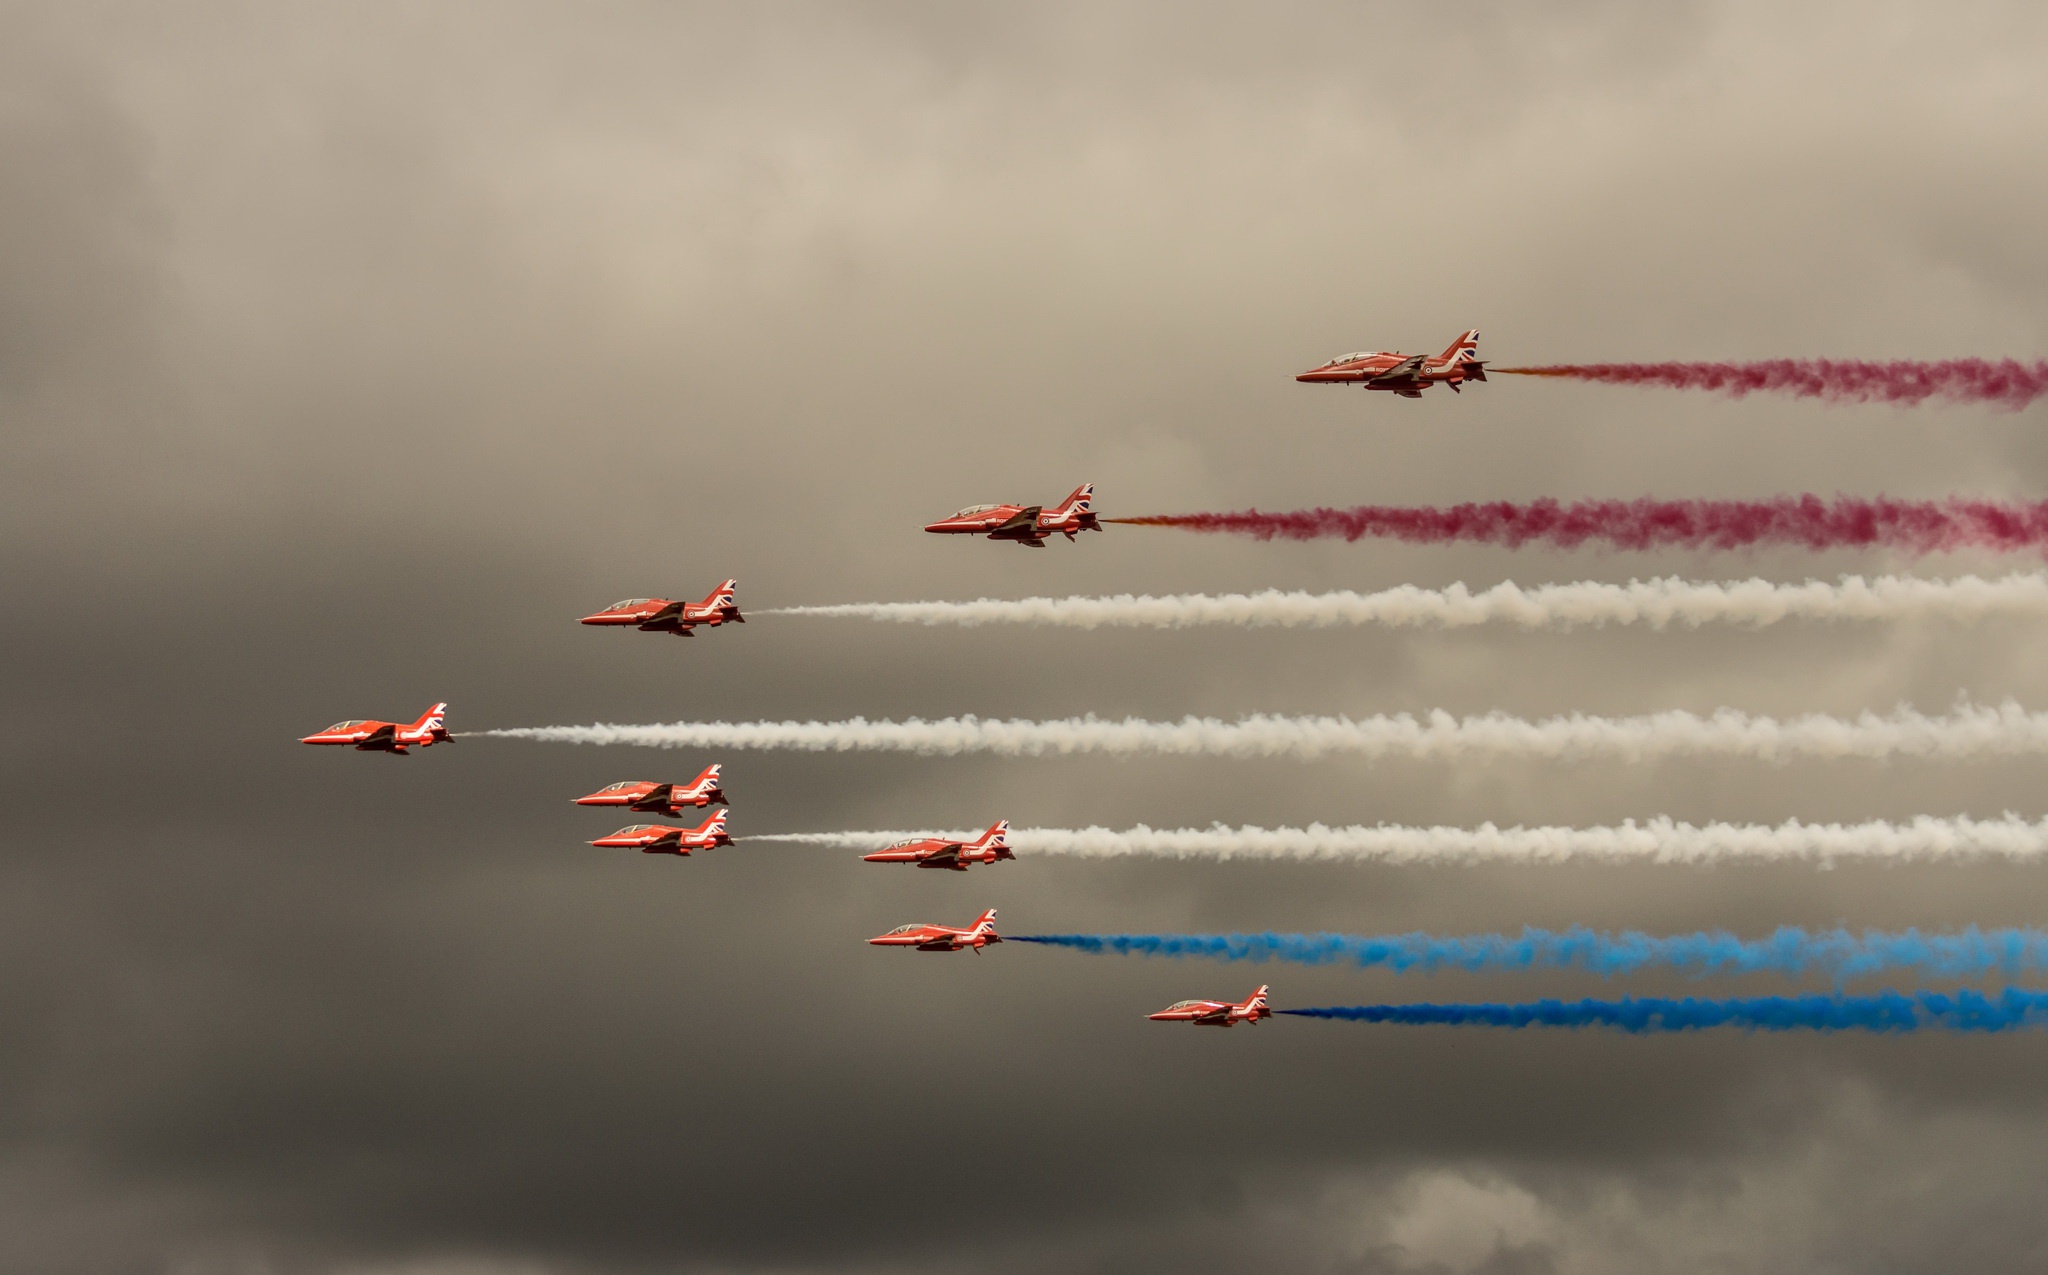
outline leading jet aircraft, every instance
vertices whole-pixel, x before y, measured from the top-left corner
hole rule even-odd
[[[1178,1002],[1159,1012],[1147,1016],[1150,1020],[1188,1022],[1198,1025],[1231,1026],[1240,1021],[1254,1023],[1273,1014],[1267,1004],[1268,987],[1262,985],[1245,1002],[1235,1003],[1206,1000],[1191,1000]]]
[[[1434,360],[1422,355],[1406,356],[1399,352],[1371,351],[1343,355],[1295,377],[1298,382],[1320,384],[1358,384],[1367,389],[1392,392],[1404,397],[1419,398],[1425,389],[1442,382],[1458,393],[1462,383],[1487,380],[1483,364],[1476,354],[1477,329],[1465,332]]]
[[[991,540],[1007,540],[1031,547],[1043,547],[1046,538],[1053,534],[1063,534],[1072,542],[1081,530],[1101,531],[1097,517],[1092,511],[1093,483],[1086,483],[1079,487],[1058,505],[1049,511],[1040,506],[1005,504],[971,506],[924,527],[928,533],[984,535]]]
[[[343,721],[301,739],[307,745],[352,746],[359,751],[381,751],[398,755],[409,755],[408,748],[415,745],[424,748],[452,738],[445,725],[448,704],[437,703],[411,725],[364,719]]]
[[[636,848],[647,854],[670,854],[687,857],[691,851],[735,844],[726,832],[727,810],[714,812],[699,828],[690,829],[669,825],[645,824],[630,826],[590,842],[592,846]]]
[[[970,927],[960,928],[923,923],[905,925],[866,941],[871,945],[912,947],[921,951],[951,952],[970,947],[978,953],[985,945],[1002,942],[993,925],[995,909],[991,908],[982,913]]]
[[[688,638],[697,625],[716,627],[728,622],[745,623],[735,600],[736,580],[728,579],[701,602],[696,604],[660,598],[634,598],[615,603],[601,611],[581,618],[582,624],[601,626],[635,626],[643,631],[667,632]]]
[[[685,807],[702,808],[712,804],[730,804],[720,786],[720,764],[706,767],[691,783],[684,784],[649,781],[624,781],[612,784],[576,800],[575,804],[587,806],[623,806],[638,812],[675,816]]]
[[[911,839],[893,844],[880,851],[862,856],[865,862],[912,863],[919,868],[946,869],[965,871],[970,863],[992,864],[1000,860],[1014,860],[1014,855],[1006,844],[1008,821],[998,821],[977,838],[967,842],[938,838]]]

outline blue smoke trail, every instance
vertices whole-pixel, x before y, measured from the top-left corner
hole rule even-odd
[[[1605,933],[1577,927],[1562,932],[1527,928],[1518,935],[1492,934],[1441,937],[1422,933],[1375,937],[1317,934],[1144,935],[1140,934],[1006,936],[1006,941],[1049,944],[1088,952],[1317,965],[1344,964],[1402,972],[1574,969],[1610,976],[1655,967],[1681,970],[1700,975],[1768,972],[1796,976],[1812,972],[1840,980],[1909,967],[1931,976],[1964,978],[1991,973],[2010,975],[2048,967],[2048,932],[2031,929],[1980,930],[1973,926],[1956,933],[1809,931],[1786,926],[1764,939],[1743,939],[1723,930],[1662,937],[1637,932]]]
[[[1764,1031],[1864,1031],[1894,1033],[1939,1029],[1955,1032],[1997,1032],[2048,1025],[2048,994],[2007,988],[1993,996],[1965,989],[1952,994],[1883,992],[1866,996],[1814,996],[1716,999],[1623,998],[1618,1000],[1540,1001],[1527,1003],[1401,1004],[1276,1010],[1277,1014],[1391,1024],[1585,1028],[1604,1027],[1635,1034],[1689,1031],[1721,1026]]]

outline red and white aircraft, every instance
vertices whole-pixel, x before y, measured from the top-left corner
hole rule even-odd
[[[639,812],[675,816],[685,807],[701,808],[713,804],[730,804],[720,786],[720,766],[714,763],[688,784],[667,783],[651,781],[625,781],[613,784],[575,800],[575,804],[587,806],[623,806]]]
[[[638,848],[644,853],[688,856],[692,851],[735,844],[725,831],[728,811],[722,810],[714,813],[697,829],[688,829],[669,825],[641,824],[622,828],[607,836],[589,842],[592,846]]]
[[[996,910],[992,908],[982,913],[970,927],[958,928],[922,923],[900,926],[886,934],[867,940],[872,945],[913,947],[918,950],[949,952],[970,948],[978,952],[985,945],[1002,941],[992,925]]]
[[[339,746],[348,745],[362,751],[381,751],[406,756],[410,746],[428,747],[435,743],[452,739],[445,726],[447,703],[437,703],[411,725],[372,720],[345,720],[301,739],[304,744]]]
[[[582,624],[605,626],[637,626],[640,630],[668,632],[681,636],[692,636],[692,630],[699,625],[716,627],[727,622],[745,623],[735,601],[736,580],[728,579],[701,602],[696,604],[660,598],[639,598],[623,600],[580,620]]]
[[[1240,1021],[1255,1022],[1273,1015],[1267,1004],[1268,987],[1262,985],[1243,1003],[1218,1002],[1211,1000],[1190,1000],[1178,1002],[1159,1012],[1147,1016],[1150,1020],[1188,1022],[1198,1025],[1231,1026]]]
[[[1441,383],[1460,393],[1461,383],[1487,380],[1483,364],[1476,354],[1477,329],[1465,332],[1434,360],[1421,355],[1409,356],[1396,352],[1360,352],[1343,355],[1296,377],[1297,382],[1311,383],[1362,384],[1366,389],[1387,391],[1417,399],[1428,386]]]
[[[970,863],[992,864],[1000,860],[1014,860],[1014,855],[1005,843],[1009,826],[1007,821],[998,821],[977,838],[967,842],[938,838],[910,839],[893,844],[880,851],[862,856],[864,861],[888,863],[912,863],[921,868],[947,869],[966,871]]]
[[[1079,487],[1051,511],[1042,507],[1008,504],[971,506],[924,527],[928,533],[985,535],[991,540],[1008,540],[1032,547],[1042,547],[1047,536],[1058,533],[1073,541],[1080,530],[1102,530],[1091,508],[1094,485],[1089,483]]]

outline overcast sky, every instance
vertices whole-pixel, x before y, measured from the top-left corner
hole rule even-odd
[[[1454,1031],[1288,1020],[1214,1033],[1145,1022],[1165,1002],[1274,986],[1275,1004],[1782,990],[1769,978],[1413,975],[1096,957],[1020,944],[949,958],[863,947],[867,935],[998,906],[1012,931],[1727,929],[2035,924],[2048,902],[2038,867],[1371,867],[1030,860],[954,875],[864,864],[848,851],[761,843],[675,861],[584,846],[619,821],[568,802],[603,783],[725,767],[734,831],[1236,823],[1763,821],[2048,812],[2037,761],[1562,764],[663,753],[470,738],[404,759],[297,746],[337,717],[411,717],[445,698],[454,728],[718,718],[1712,710],[1848,712],[2048,698],[2039,624],[2020,620],[1595,633],[941,629],[773,616],[683,642],[573,623],[618,596],[695,596],[736,575],[742,606],[1103,593],[2006,570],[2000,559],[1264,544],[1126,526],[1036,552],[917,531],[965,503],[1054,501],[1085,479],[1104,514],[1550,496],[2042,495],[2048,409],[1842,407],[1507,379],[1414,401],[1294,384],[1292,373],[1355,348],[1435,352],[1467,326],[1496,361],[2040,355],[2048,346],[2048,11],[2036,4],[520,3],[0,4],[0,1059],[0,1268],[68,1275],[504,1275],[934,1269],[1504,1275],[2036,1272],[2048,1264],[2048,1039]]]

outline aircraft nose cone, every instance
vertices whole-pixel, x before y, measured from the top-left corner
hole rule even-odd
[[[318,742],[318,736],[303,737],[298,741],[304,744],[314,744]]]
[[[948,529],[946,522],[941,521],[930,524],[924,525],[924,531],[931,533],[942,533]]]

